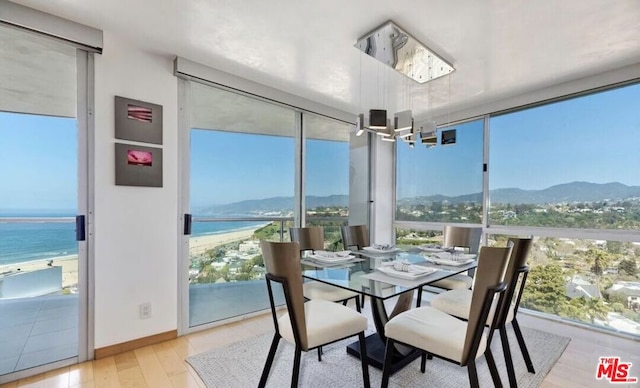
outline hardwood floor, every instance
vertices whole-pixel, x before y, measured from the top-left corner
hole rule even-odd
[[[32,377],[1,385],[0,388],[29,387],[105,387],[148,387],[152,388],[167,387],[205,387],[194,370],[184,361],[186,357],[217,347],[267,332],[273,331],[270,313],[261,316],[180,337],[176,339],[106,358],[63,368]],[[571,342],[560,359],[544,380],[542,387],[589,387],[612,386],[608,381],[594,379],[599,356],[619,356],[624,361],[633,363],[630,376],[640,377],[640,342],[613,336],[520,313],[519,320],[522,326],[532,327],[572,338]]]

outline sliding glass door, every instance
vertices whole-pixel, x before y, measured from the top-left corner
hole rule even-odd
[[[0,270],[0,382],[28,369],[46,365],[50,369],[77,361],[80,354],[87,351],[78,344],[86,343],[86,316],[82,314],[81,302],[86,296],[83,289],[84,275],[80,270],[86,263],[86,242],[78,242],[84,225],[81,218],[77,229],[76,216],[86,210],[86,185],[80,156],[86,135],[79,129],[77,117],[78,73],[87,70],[78,68],[78,56],[75,48],[40,36],[0,26],[0,149]]]
[[[295,111],[278,106],[193,82],[190,86],[191,114],[190,121],[188,202],[191,215],[191,232],[189,242],[188,328],[264,310],[269,307],[259,240],[264,239],[280,241],[294,221],[295,173]]]
[[[259,240],[289,241],[289,227],[301,225],[320,225],[324,227],[327,248],[338,248],[342,246],[339,226],[347,223],[349,213],[350,135],[351,125],[284,106],[198,83],[185,82],[180,85],[184,97],[188,135],[184,132],[182,152],[188,156],[183,171],[184,254],[186,262],[182,264],[182,271],[188,271],[188,279],[182,299],[182,331],[195,330],[217,322],[266,310],[269,306],[264,278],[265,272]]]

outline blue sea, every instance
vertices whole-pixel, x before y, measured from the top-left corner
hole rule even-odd
[[[75,223],[6,223],[0,222],[0,265],[47,259],[55,257],[77,254],[77,244],[75,240]],[[194,222],[192,226],[192,235],[196,236],[226,233],[232,231],[253,228],[267,224],[263,222],[239,222]]]

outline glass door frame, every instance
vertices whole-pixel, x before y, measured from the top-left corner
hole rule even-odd
[[[178,212],[177,216],[178,240],[177,280],[178,310],[178,336],[202,330],[264,313],[267,309],[221,320],[190,327],[189,273],[189,243],[190,235],[185,234],[188,225],[195,221],[200,222],[207,220],[204,218],[192,219],[190,215],[187,221],[185,216],[190,213],[190,207],[191,127],[190,123],[191,111],[191,84],[195,82],[219,89],[253,98],[290,109],[295,113],[295,126],[293,135],[295,164],[294,169],[294,224],[298,226],[305,224],[306,205],[304,200],[305,194],[305,156],[304,116],[309,114],[316,115],[347,124],[344,120],[337,119],[324,114],[320,114],[246,92],[244,92],[206,81],[187,79],[178,77],[178,153],[179,157],[178,176]],[[288,221],[285,217],[272,220],[283,222]],[[368,150],[369,143],[366,139],[365,144]],[[262,221],[267,218],[258,218]]]
[[[92,150],[95,144],[94,135],[94,54],[78,48],[76,52],[76,80],[77,106],[76,117],[77,139],[77,152],[78,156],[77,171],[78,196],[77,201],[77,214],[84,216],[84,241],[77,241],[78,247],[78,341],[77,356],[30,368],[0,375],[0,384],[86,361],[94,358],[94,287],[93,263],[94,251],[93,237],[94,233],[94,170],[95,162]],[[75,223],[74,218],[67,217],[45,218],[17,217],[7,218],[2,220],[14,223],[36,222],[41,221],[67,223]]]

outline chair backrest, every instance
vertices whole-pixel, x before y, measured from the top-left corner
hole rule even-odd
[[[298,242],[300,251],[305,251],[309,250],[313,251],[320,250],[324,250],[324,232],[323,227],[293,227],[289,229],[290,234],[290,238],[292,242]]]
[[[261,245],[262,253],[267,274],[266,277],[272,313],[276,330],[279,332],[275,305],[270,281],[275,281],[282,284],[286,303],[296,343],[304,350],[308,350],[308,345],[304,307],[303,284],[300,262],[300,250],[298,242],[271,242],[262,240]]]
[[[471,304],[463,352],[461,365],[465,366],[469,360],[475,359],[476,353],[478,349],[483,331],[496,293],[502,293],[506,288],[506,284],[504,280],[512,249],[511,245],[507,247],[482,247],[479,253]],[[503,298],[499,297],[498,307]]]
[[[504,300],[500,308],[497,321],[498,325],[505,323],[509,314],[509,310],[513,307],[513,299],[515,296],[519,302],[519,295],[521,290],[517,289],[520,277],[528,272],[528,268],[526,264],[532,245],[532,238],[509,238],[509,242],[513,244],[511,256],[504,280],[507,285],[507,290],[505,291]],[[520,289],[525,285],[522,282]],[[527,276],[523,276],[524,281]]]
[[[470,253],[478,253],[482,234],[482,227],[472,227],[450,226],[448,225],[444,227],[443,236],[443,246],[448,247],[461,247],[468,248]]]
[[[350,249],[351,247],[355,247],[359,250],[369,245],[369,237],[368,230],[366,225],[352,225],[348,226],[342,226],[341,231],[343,244],[343,248],[346,250]]]

